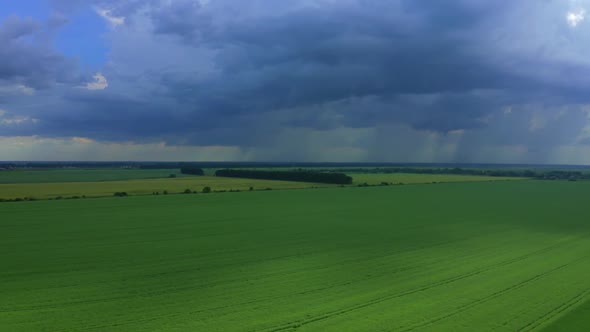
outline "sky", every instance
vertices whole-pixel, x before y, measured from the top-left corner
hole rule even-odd
[[[446,0],[85,0],[1,0],[0,5],[0,160],[132,160],[193,161],[424,162],[571,164],[590,164],[590,12],[590,0]]]

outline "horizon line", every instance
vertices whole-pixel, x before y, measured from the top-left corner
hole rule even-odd
[[[183,160],[155,161],[157,160],[55,160],[51,161],[45,160],[0,160],[0,164],[6,164],[10,163],[21,164],[35,164],[39,163],[58,164],[76,163],[81,164],[102,164],[113,163],[118,164],[131,163],[135,164],[146,163],[160,164],[169,163],[191,163],[214,164],[265,164],[286,165],[290,164],[295,165],[313,165],[318,164],[341,165],[363,165],[367,166],[376,165],[390,165],[394,166],[413,165],[464,165],[483,166],[488,165],[510,167],[526,166],[543,167],[590,167],[590,164],[565,164],[543,163],[505,163],[483,162],[394,162],[372,161],[235,161],[237,160],[227,161],[211,160],[205,161]]]

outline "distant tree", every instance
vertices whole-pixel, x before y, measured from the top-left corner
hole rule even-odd
[[[125,192],[115,192],[114,195],[116,197],[125,197],[129,195]],[[74,198],[80,198],[76,196],[73,196],[75,197],[71,197]]]
[[[189,189],[185,189],[184,194],[190,194],[193,192]]]
[[[175,178],[178,176],[175,174],[171,174],[170,173],[169,178]]]
[[[207,186],[202,189],[202,193],[210,193],[212,191],[210,187],[208,186]]]

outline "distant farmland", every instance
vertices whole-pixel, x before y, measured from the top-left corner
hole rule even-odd
[[[432,183],[463,182],[501,181],[512,180],[522,180],[525,178],[511,177],[474,176],[472,175],[458,175],[436,174],[415,174],[393,173],[382,173],[356,174],[354,173],[349,175],[353,177],[354,184],[359,184],[366,183],[370,185],[375,185],[383,183],[397,184],[401,183],[406,184]]]
[[[111,196],[116,192],[126,192],[131,195],[147,195],[157,192],[161,194],[165,191],[172,194],[182,193],[186,189],[193,191],[200,191],[205,187],[209,187],[216,191],[221,190],[248,190],[252,187],[258,190],[269,188],[276,189],[287,189],[310,188],[316,185],[311,183],[280,181],[243,179],[235,178],[224,178],[208,176],[191,176],[193,177],[170,178],[136,180],[116,181],[90,182],[23,183],[19,184],[0,184],[0,198],[32,197],[39,199],[76,196],[97,197]]]
[[[0,204],[0,325],[5,331],[72,330],[139,331],[486,331],[538,330],[548,326],[555,331],[575,331],[590,325],[587,302],[590,297],[590,210],[587,203],[590,182],[507,181],[410,186],[354,187],[317,190],[265,191],[234,194],[156,196]]]
[[[184,176],[176,169],[76,169],[53,169],[49,170],[41,169],[36,170],[28,170],[0,171],[0,184],[29,183],[45,183],[68,182],[92,182],[113,181],[141,179],[166,178],[172,174],[178,177]]]
[[[64,170],[38,170],[0,171],[0,199],[28,198],[43,199],[62,197],[100,197],[111,196],[116,192],[126,192],[130,195],[149,195],[155,192],[181,193],[188,189],[199,192],[205,187],[209,187],[214,191],[226,191],[233,190],[248,191],[251,186],[254,190],[277,189],[297,189],[317,187],[332,187],[336,185],[300,182],[217,177],[209,176],[188,176],[180,174],[178,170],[100,169],[66,169]],[[510,178],[479,176],[427,174],[356,174],[351,174],[355,185],[367,183],[369,185],[379,185],[385,182],[389,184],[418,184],[423,183],[519,180],[521,178]],[[207,174],[212,174],[214,170],[207,170]],[[177,178],[168,178],[172,174]]]

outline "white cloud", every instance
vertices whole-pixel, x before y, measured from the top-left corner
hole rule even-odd
[[[87,83],[86,85],[86,89],[91,90],[103,90],[107,88],[108,86],[108,81],[105,76],[100,73],[98,73],[93,76],[95,80],[95,82]]]
[[[530,120],[529,127],[529,131],[532,132],[545,128],[547,125],[547,121],[545,118],[538,114],[534,114]]]
[[[96,13],[108,22],[111,26],[115,27],[121,25],[125,23],[125,17],[123,17],[113,16],[110,10],[103,9],[101,8],[95,7],[94,9]]]
[[[3,117],[5,118],[0,119],[0,125],[19,125],[30,122],[31,123],[38,123],[40,119],[33,118],[26,116],[14,116],[16,117],[7,118]],[[0,116],[2,116],[6,113],[0,113]]]
[[[24,85],[17,85],[16,87],[17,91],[18,91],[23,94],[28,95],[33,95],[35,91],[33,88],[28,87]]]
[[[25,85],[20,84],[16,84],[14,85],[0,85],[0,93],[29,95],[28,96],[35,94],[35,90],[32,88]]]
[[[453,135],[463,135],[465,133],[465,129],[459,129],[450,131],[449,132],[448,134]]]
[[[83,137],[74,137],[70,138],[76,143],[85,143],[87,144],[95,142],[95,141],[89,138]]]
[[[585,20],[585,16],[586,12],[585,9],[579,9],[577,10],[568,12],[566,16],[567,23],[572,27],[576,28],[578,24]]]
[[[201,147],[183,146],[172,146],[162,143],[148,143],[144,144],[129,142],[116,143],[100,142],[83,137],[45,138],[37,136],[22,136],[4,137],[0,136],[0,156],[7,160],[41,160],[45,161],[72,160],[92,161],[99,160],[107,161],[112,160],[128,160],[149,161],[153,160],[170,161],[198,161],[221,160],[244,160],[244,155],[239,147],[205,146]]]

